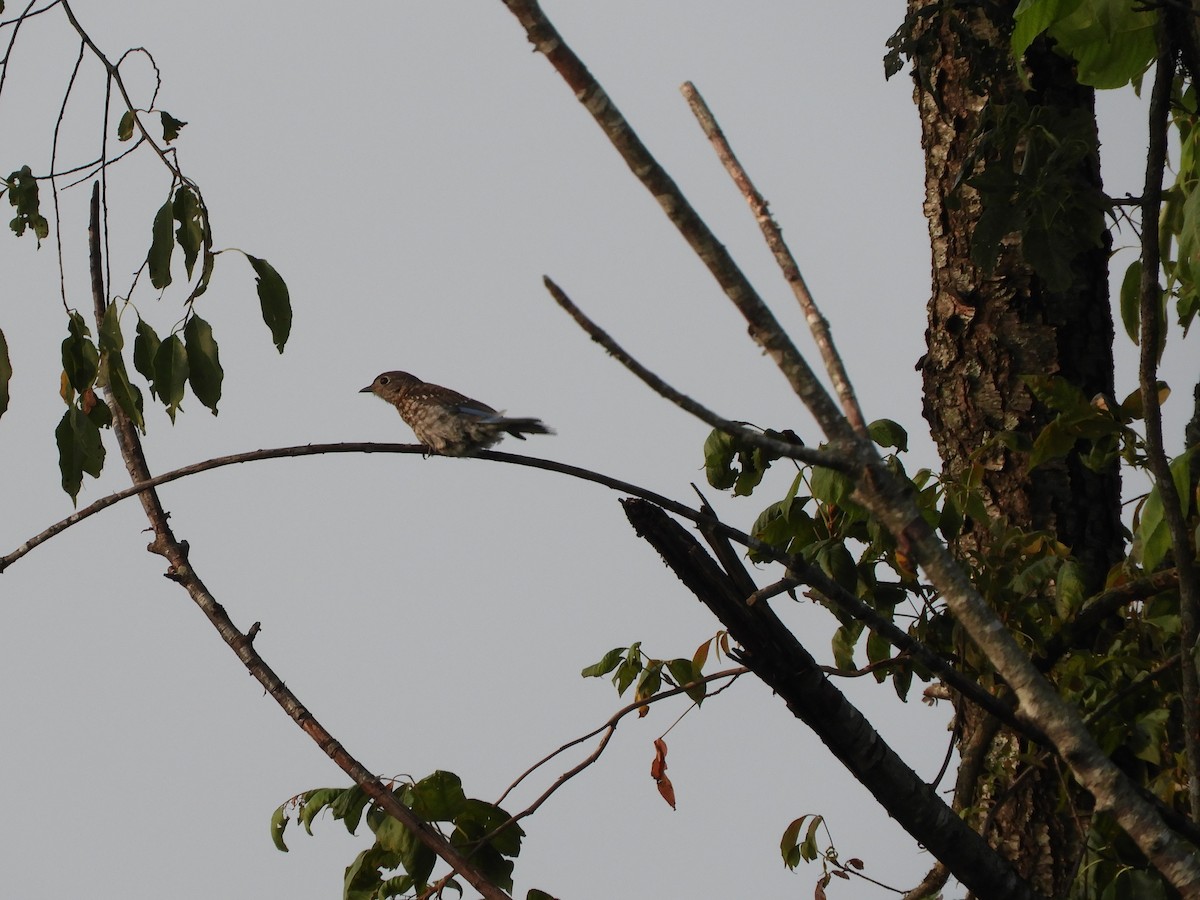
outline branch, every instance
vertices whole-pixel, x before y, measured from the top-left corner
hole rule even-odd
[[[1032,898],[1030,888],[995,850],[990,847],[896,754],[854,705],[823,675],[814,659],[764,602],[747,607],[732,580],[694,538],[661,510],[642,500],[623,501],[627,517],[639,535],[648,541],[691,592],[721,621],[742,649],[738,658],[783,699],[793,714],[804,722],[906,831],[952,868],[957,878],[982,898]]]
[[[1150,104],[1147,167],[1141,207],[1142,221],[1140,303],[1140,346],[1139,379],[1144,409],[1147,459],[1159,492],[1179,574],[1180,620],[1181,691],[1189,802],[1193,821],[1200,821],[1200,684],[1194,654],[1200,632],[1200,582],[1194,562],[1197,553],[1191,544],[1181,500],[1165,453],[1157,375],[1160,347],[1163,342],[1159,274],[1162,261],[1158,227],[1162,202],[1162,180],[1166,164],[1170,107],[1176,64],[1173,44],[1166,26],[1167,18],[1160,13],[1158,25],[1158,58]]]
[[[745,427],[742,423],[723,418],[674,388],[636,360],[578,308],[553,280],[544,275],[544,284],[554,299],[592,339],[653,390],[679,407],[715,428],[782,457],[796,459],[811,465],[824,467],[847,473],[852,472],[852,468],[845,456],[771,438]]]
[[[838,411],[831,397],[734,260],[663,168],[657,162],[600,85],[546,17],[535,0],[503,0],[526,31],[529,41],[542,53],[563,78],[612,143],[635,176],[645,186],[748,323],[750,335],[774,361],[791,386],[832,441],[849,440],[855,434]]]
[[[864,416],[831,334],[828,322],[820,311],[808,289],[798,265],[769,209],[767,202],[759,192],[736,156],[707,104],[692,82],[688,81],[680,89],[725,168],[749,205],[766,241],[780,268],[783,276],[798,300],[848,421],[859,435],[865,438],[869,436]]]
[[[1193,848],[1168,829],[1155,808],[1140,795],[1136,786],[1107,756],[1083,723],[1078,709],[1069,704],[1044,677],[973,584],[962,567],[923,518],[909,486],[891,474],[872,445],[859,438],[753,288],[674,183],[653,158],[598,83],[543,14],[536,0],[504,0],[537,51],[542,52],[596,121],[638,179],[648,189],[745,318],[752,338],[768,353],[830,439],[862,471],[853,498],[873,513],[922,567],[960,625],[1014,691],[1024,720],[1034,723],[1047,735],[1080,784],[1093,795],[1100,810],[1108,811],[1167,880],[1184,895],[1200,895],[1200,861]]]
[[[155,536],[148,550],[164,557],[168,561],[167,577],[181,585],[249,671],[280,706],[300,727],[380,808],[407,827],[419,841],[447,863],[488,900],[512,900],[507,893],[493,884],[450,842],[401,803],[394,793],[352,756],[316,719],[270,668],[254,648],[252,638],[240,632],[190,564],[187,543],[176,538],[154,488],[146,487],[137,492]],[[151,477],[136,429],[110,391],[105,390],[113,418],[112,426],[126,466],[134,483],[151,481]],[[99,184],[92,193],[90,228],[91,279],[97,329],[102,324],[106,304],[100,244],[100,215]]]
[[[556,749],[528,768],[504,791],[494,804],[499,806],[509,794],[536,770],[567,750],[603,732],[604,736],[593,752],[578,764],[560,775],[550,787],[523,811],[510,817],[481,840],[486,840],[506,828],[511,824],[532,814],[554,793],[572,778],[596,762],[605,750],[620,721],[628,715],[654,703],[685,693],[695,686],[726,678],[731,679],[730,684],[750,669],[740,666],[709,675],[680,686],[656,694],[652,697],[635,701],[620,709],[609,718],[606,723],[572,740]],[[724,690],[729,684],[718,690]]]

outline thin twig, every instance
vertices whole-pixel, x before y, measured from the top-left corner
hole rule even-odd
[[[531,815],[554,793],[572,778],[596,762],[603,753],[621,720],[632,713],[654,703],[682,694],[701,684],[708,684],[716,680],[730,679],[730,684],[750,669],[740,666],[709,675],[680,686],[656,694],[652,697],[635,701],[621,708],[604,723],[591,731],[568,742],[545,756],[520,774],[495,802],[497,806],[532,773],[562,753],[603,732],[604,736],[594,750],[578,764],[559,775],[555,782],[529,806],[519,813],[515,814],[496,828],[488,836],[498,833],[511,824]]]
[[[767,244],[804,313],[805,318],[842,406],[843,413],[861,437],[869,438],[865,419],[840,355],[833,340],[829,324],[812,297],[798,265],[769,209],[768,203],[755,186],[734,152],[706,102],[692,82],[688,81],[681,86],[682,93],[725,168],[749,205]]]
[[[548,276],[543,276],[544,285],[555,300],[591,338],[654,391],[713,427],[780,456],[795,459],[808,464],[837,470],[846,473],[853,472],[850,463],[845,456],[771,438],[745,427],[742,423],[723,418],[673,387],[640,363],[576,306],[559,286]]]
[[[1181,693],[1189,802],[1192,820],[1200,823],[1200,681],[1194,657],[1200,630],[1200,582],[1194,562],[1197,553],[1192,546],[1181,500],[1174,481],[1164,447],[1158,383],[1158,357],[1163,336],[1160,311],[1161,293],[1159,274],[1162,261],[1158,227],[1162,202],[1162,181],[1166,163],[1171,96],[1176,68],[1174,48],[1163,16],[1158,21],[1158,58],[1150,104],[1147,166],[1141,209],[1143,227],[1141,250],[1139,381],[1143,400],[1147,457],[1159,494],[1179,574],[1180,620]]]

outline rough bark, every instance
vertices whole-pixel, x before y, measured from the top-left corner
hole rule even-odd
[[[995,105],[1017,101],[1067,114],[1092,113],[1093,93],[1075,83],[1069,63],[1036,43],[1027,57],[1030,81],[1023,83],[1008,51],[1007,26],[1016,3],[941,4],[910,0],[909,13],[942,9],[918,22],[914,77],[926,162],[926,210],[932,246],[932,294],[928,307],[927,352],[920,365],[925,387],[925,414],[948,476],[961,478],[976,461],[983,465],[981,490],[990,514],[1022,529],[1051,531],[1084,565],[1089,589],[1096,590],[1122,553],[1119,476],[1115,465],[1099,473],[1086,468],[1076,453],[1029,471],[1025,454],[991,441],[1000,432],[1016,433],[1031,441],[1054,416],[1025,386],[1023,375],[1060,375],[1089,396],[1113,394],[1112,325],[1107,283],[1107,248],[1100,246],[1073,257],[1070,288],[1051,291],[1026,258],[1018,232],[1003,238],[991,272],[972,262],[972,237],[984,208],[983,198],[962,180],[978,171],[990,149],[980,139]],[[1025,742],[1001,728],[991,746],[986,775],[978,780],[969,805],[979,810],[975,824],[989,823],[989,836],[1038,892],[1063,897],[1073,879],[1082,849],[1090,798],[1075,788],[1062,803],[1060,774],[1052,768],[1025,770],[1019,760]],[[1098,147],[1093,129],[1091,139],[1096,148],[1073,173],[1075,190],[1099,192]],[[968,522],[958,546],[963,553],[987,548],[987,523]],[[988,722],[974,707],[961,706],[964,748]]]

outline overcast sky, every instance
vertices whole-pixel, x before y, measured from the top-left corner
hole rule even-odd
[[[160,408],[148,412],[147,457],[156,473],[219,454],[297,443],[413,440],[397,414],[359,389],[382,370],[401,368],[518,415],[540,415],[559,435],[501,447],[586,466],[692,503],[708,428],[647,391],[558,311],[540,284],[547,273],[622,344],[665,378],[723,415],[820,439],[811,421],[704,270],[500,2],[310,4],[75,0],[78,18],[112,59],[139,45],[152,51],[163,76],[158,106],[189,123],[177,143],[182,167],[204,189],[217,244],[269,259],[289,283],[296,321],[286,354],[278,356],[260,319],[250,266],[226,253],[198,310],[214,327],[227,379],[217,419],[189,396],[174,428]],[[551,749],[603,722],[621,703],[607,681],[579,679],[580,668],[637,639],[655,657],[687,656],[719,627],[630,530],[612,493],[556,475],[482,461],[341,455],[249,464],[175,483],[161,492],[198,571],[241,628],[262,621],[256,648],[352,754],[384,776],[455,770],[470,795],[493,801],[516,775]],[[275,707],[149,553],[140,507],[129,501],[61,535],[0,577],[1,895],[36,898],[83,890],[96,897],[339,897],[344,867],[370,842],[323,816],[312,839],[292,828],[286,856],[269,843],[270,813],[292,794],[348,779]],[[903,5],[755,2],[547,2],[545,9],[802,344],[803,322],[745,210],[677,91],[685,79],[698,85],[772,207],[839,339],[868,416],[899,419],[914,437],[909,469],[935,464],[920,411],[918,376],[930,275],[917,121],[905,75],[885,83],[880,59]],[[607,754],[529,820],[514,894],[536,886],[562,897],[806,896],[820,869],[785,870],[777,847],[783,827],[802,813],[825,814],[840,854],[864,859],[867,874],[904,889],[932,863],[761,684],[746,678],[677,725],[667,738],[678,812],[662,803],[649,776],[653,742],[687,706],[681,700],[621,726]],[[0,237],[6,296],[0,314],[15,369],[10,410],[0,422],[0,554],[69,513],[53,444],[64,320],[54,245]],[[0,168],[49,170],[49,135],[79,44],[55,10],[22,29],[0,101]],[[111,172],[112,291],[123,294],[148,245],[151,217],[170,187],[162,167],[145,153]],[[921,775],[933,777],[946,751],[946,715],[864,679],[842,686]],[[1106,185],[1113,194],[1138,191],[1141,115],[1130,99],[1104,98]],[[63,126],[63,161],[83,162],[96,152],[102,73],[87,58]],[[86,185],[63,193],[68,302],[86,311]],[[785,600],[775,606],[824,663],[834,623],[819,609]],[[782,465],[751,499],[712,498],[730,523],[745,528],[792,480]],[[179,320],[179,292],[159,300],[143,285],[134,302],[163,335]],[[112,441],[107,471],[80,494],[81,506],[127,483]],[[123,68],[138,105],[148,105],[154,74],[141,56]],[[538,777],[506,805],[528,804],[574,757]],[[831,897],[891,896],[863,885],[833,885]],[[1185,389],[1195,368],[1170,355]],[[1187,417],[1180,389],[1167,428]]]

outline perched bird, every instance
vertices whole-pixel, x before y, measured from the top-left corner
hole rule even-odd
[[[509,418],[491,407],[445,387],[425,382],[406,372],[392,371],[380,374],[369,386],[361,389],[362,393],[370,392],[393,405],[421,442],[428,446],[433,453],[449,456],[470,456],[499,442],[506,433],[524,441],[524,434],[555,434],[538,418]]]

